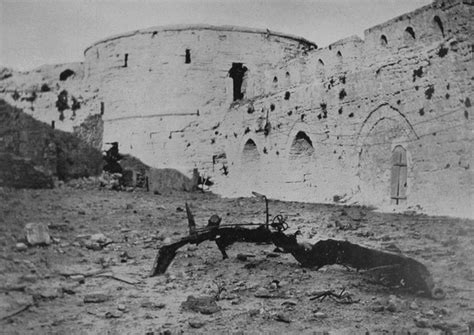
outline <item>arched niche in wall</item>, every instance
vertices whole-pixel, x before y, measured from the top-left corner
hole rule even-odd
[[[358,134],[357,143],[358,156],[359,160],[357,168],[357,174],[359,177],[359,187],[362,198],[365,204],[379,205],[384,204],[394,204],[393,199],[394,193],[392,185],[394,176],[393,157],[394,148],[401,146],[405,147],[418,138],[414,129],[404,114],[398,109],[385,103],[372,110],[363,122]],[[410,178],[410,169],[401,170],[405,176],[405,180]],[[404,164],[409,167],[409,156],[405,154]],[[405,188],[402,195],[405,197],[409,190]]]
[[[404,30],[404,41],[407,43],[412,43],[416,38],[415,32],[413,28],[409,26]]]
[[[256,144],[254,140],[249,138],[250,139],[247,139],[243,147],[242,153],[242,157],[241,161],[243,166],[249,164],[253,164],[259,161],[260,155]]]
[[[240,182],[237,188],[241,188],[247,192],[255,191],[259,191],[262,183],[262,175],[260,174],[262,162],[260,153],[258,149],[257,144],[255,140],[251,138],[246,138],[241,150],[240,173]]]
[[[314,143],[310,136],[310,128],[306,125],[298,122],[293,128],[289,135],[286,150],[286,180],[289,182],[307,182],[311,180],[311,176],[316,168],[314,160],[314,156],[315,152]]]
[[[306,133],[302,131],[299,131],[294,138],[294,139],[290,148],[289,159],[294,160],[309,160],[314,153],[314,149],[312,141]]]
[[[435,32],[436,31],[443,37],[445,37],[444,27],[442,21],[439,16],[435,15],[433,19],[433,24],[435,28]]]

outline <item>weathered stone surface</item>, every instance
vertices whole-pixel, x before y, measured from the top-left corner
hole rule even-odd
[[[47,224],[43,223],[28,223],[25,227],[26,236],[27,240],[30,245],[48,245],[52,243],[51,238],[49,234],[49,230]]]
[[[272,32],[233,27],[187,26],[152,28],[101,40],[85,50],[85,63],[70,65],[76,74],[63,82],[58,79],[65,66],[45,67],[37,73],[13,74],[0,83],[1,96],[49,124],[53,119],[61,129],[70,130],[92,114],[100,115],[103,122],[103,142],[119,142],[121,152],[132,154],[154,168],[176,170],[191,180],[193,168],[214,181],[212,191],[227,196],[244,196],[255,190],[276,199],[370,205],[386,211],[413,211],[473,218],[471,201],[473,197],[472,78],[473,8],[468,2],[459,0],[435,0],[432,4],[365,30],[364,39],[355,36],[346,38],[319,49],[303,39]],[[62,121],[53,105],[62,89],[68,90],[70,97],[82,95],[80,110],[64,109]],[[234,101],[235,90],[232,70],[238,67],[248,69],[243,76],[238,99]],[[40,91],[43,71],[51,92]],[[170,185],[184,184],[173,177]],[[85,127],[95,134],[100,127]],[[27,82],[37,82],[35,91]],[[32,91],[38,92],[33,102]]]

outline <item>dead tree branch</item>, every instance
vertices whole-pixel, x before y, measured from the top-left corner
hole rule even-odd
[[[154,276],[165,273],[175,256],[178,249],[187,244],[199,244],[205,241],[215,241],[224,258],[228,258],[226,248],[237,242],[265,243],[272,243],[284,251],[291,254],[303,267],[318,269],[326,265],[338,264],[357,269],[370,270],[379,274],[379,280],[388,286],[399,286],[408,288],[416,292],[422,292],[426,295],[431,296],[434,288],[432,277],[426,267],[418,261],[400,254],[394,254],[368,248],[348,242],[329,239],[319,241],[313,245],[297,242],[296,234],[286,235],[280,230],[272,230],[268,225],[263,224],[253,229],[245,228],[241,225],[229,225],[220,227],[215,225],[196,230],[194,218],[188,206],[186,207],[190,229],[190,235],[174,243],[162,246],[156,256],[150,276]]]

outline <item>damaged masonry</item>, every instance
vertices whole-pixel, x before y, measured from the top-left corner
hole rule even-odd
[[[77,2],[52,1],[28,3],[2,2],[6,20],[0,20],[0,31],[5,30],[5,55],[15,53],[0,69],[0,334],[129,334],[162,335],[187,334],[440,334],[472,335],[474,327],[474,210],[473,68],[474,14],[473,0],[377,1],[376,7],[363,0],[327,2],[313,1],[258,1],[249,6],[236,0],[183,2],[165,5],[153,0],[135,2],[132,10],[121,2]],[[169,22],[174,11],[200,18],[203,10],[225,25],[189,24],[137,28],[144,22]],[[72,63],[49,64],[82,40],[84,29],[104,39],[83,42],[89,45]],[[94,21],[103,17],[117,35],[106,37]],[[41,67],[23,70],[17,61],[31,63],[48,54]],[[233,22],[250,22],[257,12],[256,28],[227,25]],[[138,24],[133,31],[124,32],[125,21],[134,18]],[[284,33],[299,28],[308,30],[307,38]],[[368,13],[378,25],[367,27]],[[330,32],[324,22],[338,26]],[[356,21],[367,30],[357,32]],[[269,19],[277,25],[264,28]],[[47,34],[37,24],[48,25]],[[217,15],[224,8],[224,20]]]

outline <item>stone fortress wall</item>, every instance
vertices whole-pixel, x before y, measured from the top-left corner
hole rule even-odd
[[[278,199],[318,202],[371,205],[387,211],[411,210],[433,214],[473,217],[473,143],[472,128],[473,74],[473,0],[436,0],[430,5],[366,30],[364,38],[350,37],[320,49],[305,39],[268,31],[234,27],[188,26],[152,28],[112,37],[96,43],[85,50],[85,61],[70,79],[49,84],[56,87],[55,95],[66,85],[79,96],[83,106],[74,121],[68,113],[65,122],[54,120],[58,115],[51,112],[52,97],[40,93],[35,104],[35,117],[49,123],[53,121],[61,127],[75,128],[91,114],[101,115],[103,122],[103,142],[120,142],[120,152],[132,154],[153,167],[176,169],[190,176],[194,167],[215,182],[211,190],[226,196],[247,196],[254,190]],[[8,80],[0,81],[0,92],[6,96],[11,93],[1,88],[9,85]]]

